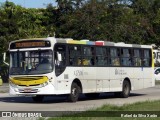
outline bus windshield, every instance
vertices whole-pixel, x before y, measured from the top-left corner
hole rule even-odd
[[[34,51],[22,51],[10,52],[10,74],[13,75],[24,75],[39,74],[43,74],[47,73],[52,72],[53,68],[53,63],[52,65],[53,59],[53,55],[51,50],[38,50]]]

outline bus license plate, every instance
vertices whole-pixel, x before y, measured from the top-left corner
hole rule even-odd
[[[24,92],[32,92],[32,89],[31,88],[28,88],[24,89]]]

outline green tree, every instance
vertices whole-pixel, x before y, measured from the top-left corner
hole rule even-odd
[[[48,4],[47,8],[43,10],[43,15],[42,24],[44,27],[46,29],[44,34],[47,34],[49,36],[54,36],[54,35],[56,31],[56,27],[59,16],[58,15],[57,8],[52,6],[52,4]]]
[[[132,4],[131,5],[132,10],[133,8],[134,14],[139,16],[139,24],[140,28],[139,31],[144,31],[142,35],[143,36],[143,40],[146,41],[143,43],[148,44],[152,44],[154,43],[159,46],[160,41],[159,36],[159,26],[156,21],[160,18],[157,17],[159,16],[158,12],[160,7],[160,1],[158,0],[131,0]]]

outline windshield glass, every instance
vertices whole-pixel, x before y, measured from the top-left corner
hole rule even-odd
[[[53,66],[52,61],[53,63],[52,51],[50,50],[38,50],[36,51],[21,51],[11,52],[10,55],[10,74],[13,75],[24,75],[39,74],[43,74],[47,73],[52,72],[53,68]]]

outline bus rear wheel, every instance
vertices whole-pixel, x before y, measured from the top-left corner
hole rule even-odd
[[[80,87],[76,84],[78,83],[73,83],[71,87],[71,92],[68,97],[68,100],[71,102],[76,102],[78,100],[80,92]]]
[[[129,82],[130,81],[124,80],[123,84],[122,91],[120,94],[120,97],[124,98],[128,98],[130,94],[131,87]]]
[[[44,96],[42,95],[37,95],[33,97],[32,98],[34,102],[42,102],[44,98]]]

